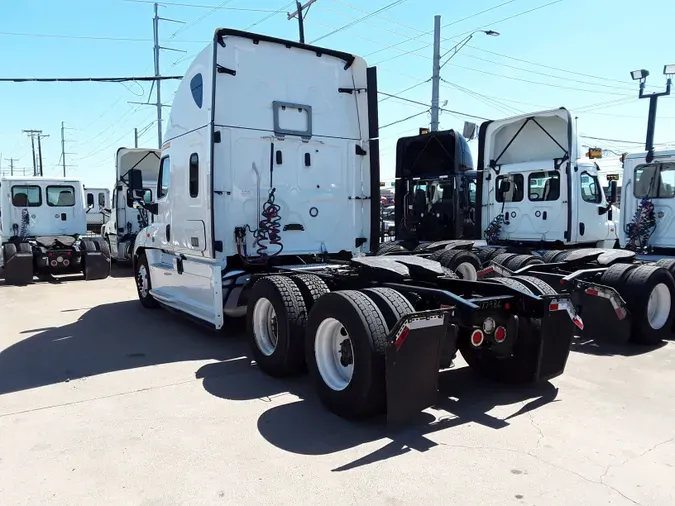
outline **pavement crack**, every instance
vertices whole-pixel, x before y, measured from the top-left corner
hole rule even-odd
[[[609,484],[605,483],[600,479],[595,480],[584,475],[574,470],[554,463],[546,460],[533,453],[534,450],[528,451],[487,446],[476,446],[446,443],[438,443],[439,445],[453,448],[498,451],[502,451],[530,457],[542,463],[550,466],[561,471],[569,473],[574,475],[586,482],[602,486],[611,490],[622,496],[625,499],[638,506],[642,506],[642,504],[628,496],[617,488]],[[651,449],[645,452],[645,454],[659,446],[675,440],[674,438],[656,445]],[[543,433],[537,426],[533,424],[540,431],[540,439],[544,437]]]
[[[539,435],[539,436],[537,440],[536,446],[532,451],[539,449],[541,442],[544,438],[545,437],[543,432],[541,428],[538,426],[534,420],[533,414],[531,412],[527,412],[531,425],[538,431]]]

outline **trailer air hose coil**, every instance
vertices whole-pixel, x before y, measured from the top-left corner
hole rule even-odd
[[[281,227],[280,222],[281,218],[279,214],[280,206],[275,203],[275,194],[276,188],[271,188],[269,192],[267,201],[263,205],[262,213],[263,218],[259,223],[258,231],[255,242],[257,249],[257,254],[262,257],[267,257],[279,255],[283,249],[283,245],[281,241],[280,230]],[[280,247],[277,251],[270,255],[267,254],[268,245],[262,244],[263,240],[272,245]]]
[[[499,213],[490,223],[484,232],[485,240],[488,245],[493,245],[501,243],[500,236],[501,228],[504,221],[504,217],[503,213]]]
[[[625,226],[624,231],[628,238],[626,248],[636,252],[647,252],[649,245],[649,240],[656,227],[656,219],[654,211],[654,203],[649,199],[646,198],[641,200],[636,210],[632,221]]]

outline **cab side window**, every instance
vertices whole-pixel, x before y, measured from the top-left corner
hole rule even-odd
[[[529,175],[528,180],[528,186],[529,200],[534,202],[541,201],[555,201],[559,199],[560,195],[560,174],[556,171],[547,171],[545,172],[536,172]]]
[[[87,206],[89,206],[93,207],[94,205],[94,197],[93,193],[87,193]]]
[[[40,207],[42,203],[42,197],[41,188],[36,185],[17,185],[11,187],[12,197],[12,202],[15,207]]]
[[[597,177],[592,175],[587,172],[582,172],[580,177],[581,197],[586,202],[598,204],[601,203],[601,196],[599,184]]]
[[[510,175],[497,177],[495,185],[496,187],[496,202],[522,202],[524,195],[524,178],[522,174],[508,174]]]
[[[159,182],[157,190],[157,198],[160,199],[164,197],[168,194],[170,182],[170,157],[166,156],[161,160],[160,165],[159,178]]]

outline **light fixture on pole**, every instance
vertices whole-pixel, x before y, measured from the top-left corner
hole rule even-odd
[[[671,76],[675,73],[675,65],[664,65],[663,74],[666,75],[666,89],[662,92],[656,92],[649,94],[645,94],[646,78],[650,75],[648,70],[642,69],[630,72],[632,80],[639,80],[639,99],[649,98],[649,107],[647,131],[645,145],[645,150],[647,153],[645,161],[650,164],[654,156],[654,137],[658,97],[667,96],[671,94],[672,80]]]
[[[438,131],[440,109],[439,104],[440,70],[450,60],[471,40],[476,33],[483,33],[486,35],[495,37],[500,35],[499,32],[492,30],[475,30],[469,34],[444,54],[440,56],[440,16],[436,16],[435,20],[434,41],[433,71],[432,78],[432,93],[430,131]],[[450,53],[451,53],[443,63],[441,65],[441,60],[446,57]]]

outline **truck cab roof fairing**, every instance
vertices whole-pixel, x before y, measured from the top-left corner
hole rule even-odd
[[[575,131],[570,112],[564,108],[558,108],[519,116],[486,122],[481,125],[479,140],[479,164],[482,169],[503,164],[523,163],[532,161],[558,159],[577,159]]]
[[[475,169],[473,159],[466,139],[460,134],[452,130],[448,130],[415,136],[400,138],[397,143],[396,170],[396,177],[402,178],[419,177],[426,175],[449,175],[459,171]]]

